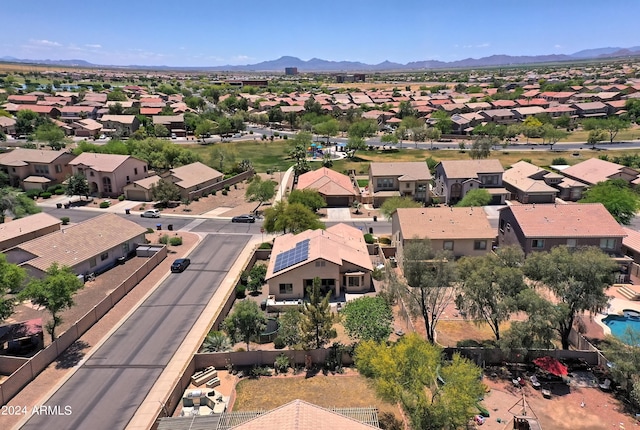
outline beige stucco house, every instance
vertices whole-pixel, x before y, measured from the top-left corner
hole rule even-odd
[[[106,213],[83,222],[23,243],[4,251],[9,262],[20,266],[26,269],[29,275],[41,278],[53,263],[70,267],[79,275],[101,272],[114,265],[117,259],[125,256],[134,251],[138,245],[145,243],[146,228],[111,213]]]
[[[430,184],[432,177],[426,162],[374,162],[370,163],[368,193],[372,198],[372,202],[375,208],[382,205],[386,199],[396,196],[401,196],[410,197],[417,201],[428,203]]]
[[[41,149],[28,149],[18,148],[7,152],[0,154],[0,170],[6,173],[9,179],[9,185],[26,190],[31,189],[45,189],[49,186],[61,183],[73,172],[69,164],[75,157],[73,154],[65,150],[60,150],[56,151]]]
[[[435,167],[435,175],[434,194],[439,198],[441,203],[452,205],[462,200],[469,191],[481,188],[486,190],[492,197],[490,204],[504,204],[509,193],[503,186],[503,177],[504,169],[498,159],[483,159],[481,160],[443,160]]]
[[[316,170],[307,172],[299,176],[296,188],[300,190],[307,189],[311,189],[315,190],[322,196],[329,207],[349,207],[359,198],[359,194],[351,180],[348,176],[322,166],[322,168]]]
[[[147,162],[128,155],[91,153],[84,152],[69,163],[72,169],[73,174],[79,173],[84,175],[87,179],[89,184],[91,194],[95,194],[103,196],[116,197],[122,194],[125,186],[137,180],[147,177]]]
[[[411,241],[429,239],[433,251],[451,251],[455,257],[483,255],[492,249],[492,244],[497,235],[497,231],[491,226],[483,209],[478,207],[429,207],[427,208],[399,208],[392,214],[392,243],[397,247],[396,256],[400,264],[402,264],[403,250],[405,245]]]
[[[308,230],[296,235],[288,234],[276,237],[267,270],[266,280],[269,286],[269,293],[277,300],[302,299],[305,295],[306,288],[311,286],[315,277],[321,278],[322,290],[337,296],[345,292],[352,293],[369,291],[371,284],[371,273],[373,269],[363,234],[360,230],[345,224],[337,224],[324,230]]]

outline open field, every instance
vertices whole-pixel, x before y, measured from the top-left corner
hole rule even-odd
[[[287,154],[289,149],[287,141],[282,140],[273,142],[267,141],[262,141],[256,134],[256,140],[228,143],[224,143],[225,148],[233,148],[238,162],[244,159],[250,159],[257,172],[266,172],[268,169],[285,171],[293,164],[293,160],[289,159]],[[199,154],[205,162],[209,161],[212,148],[221,144],[209,145],[185,145],[185,147]]]

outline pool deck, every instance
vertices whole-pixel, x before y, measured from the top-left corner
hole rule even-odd
[[[640,313],[640,301],[630,300],[621,294],[619,290],[626,287],[640,293],[640,279],[633,277],[633,284],[614,284],[606,293],[611,297],[609,307],[599,314],[594,316],[594,320],[603,330],[605,335],[610,335],[612,334],[610,329],[602,320],[610,315],[618,315],[622,316],[624,310],[633,310]]]

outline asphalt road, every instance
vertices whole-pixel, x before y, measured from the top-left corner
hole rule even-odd
[[[210,234],[190,255],[192,263],[183,273],[170,275],[142,305],[124,323],[75,373],[47,402],[46,406],[60,406],[63,412],[68,405],[71,409],[70,415],[35,415],[21,428],[30,430],[53,429],[76,429],[107,430],[124,429],[191,328],[216,290],[249,239],[249,235],[222,235]]]

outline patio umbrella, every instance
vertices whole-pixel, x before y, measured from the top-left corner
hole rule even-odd
[[[543,370],[547,372],[556,376],[562,377],[568,375],[568,368],[556,359],[549,356],[545,356],[533,360],[533,363]]]

